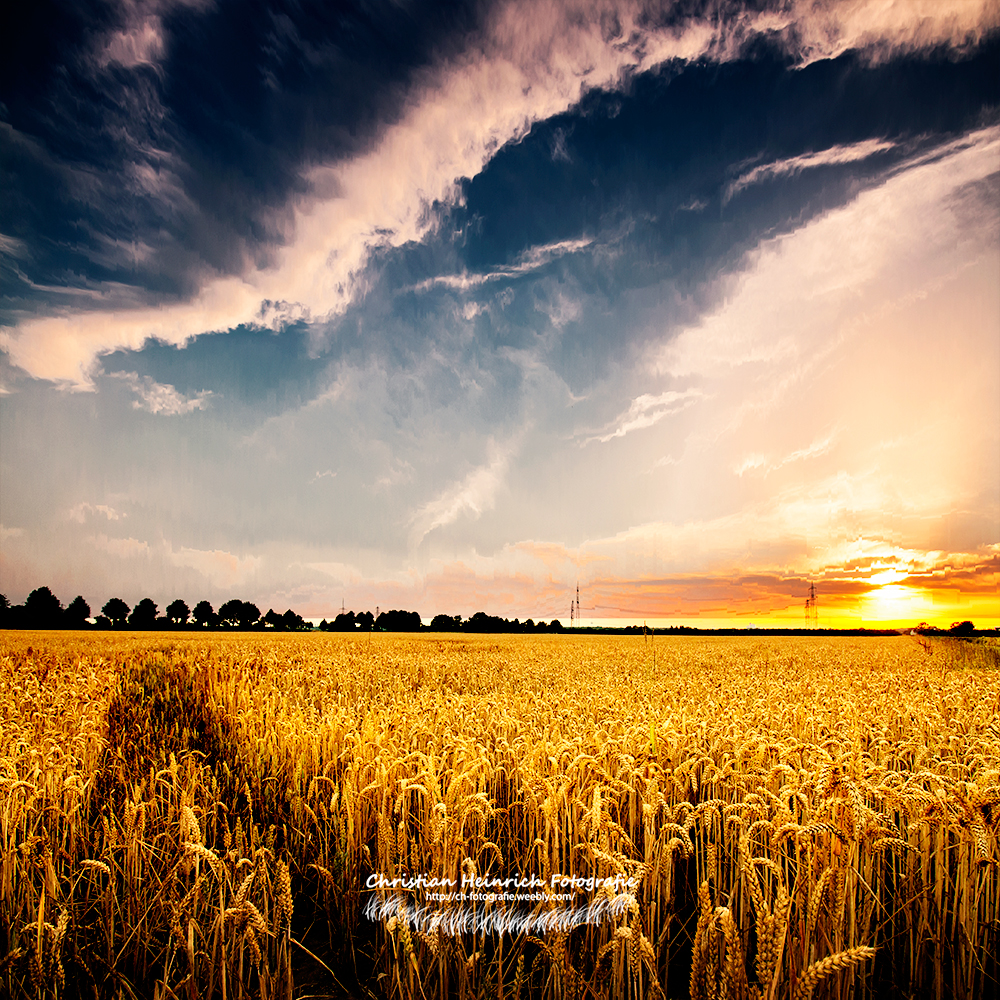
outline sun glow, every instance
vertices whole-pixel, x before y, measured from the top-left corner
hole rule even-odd
[[[883,621],[914,620],[919,621],[928,604],[926,596],[907,587],[894,584],[885,584],[865,597],[865,618]]]

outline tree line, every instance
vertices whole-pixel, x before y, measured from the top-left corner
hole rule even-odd
[[[380,612],[376,618],[371,612],[356,613],[352,611],[343,612],[331,621],[323,619],[318,628],[323,631],[340,632],[368,631],[411,632],[425,630],[447,632],[493,633],[516,633],[561,632],[564,628],[558,620],[547,623],[528,619],[524,622],[488,615],[481,611],[464,621],[460,615],[452,616],[441,614],[434,616],[429,627],[422,625],[420,613],[401,610]]]
[[[914,630],[918,633],[926,636],[941,635],[963,638],[969,638],[974,636],[977,630],[973,622],[966,620],[952,623],[950,629],[944,630],[922,621]]]
[[[0,593],[0,628],[23,629],[130,629],[142,630],[221,629],[297,631],[310,630],[314,627],[290,609],[282,614],[270,610],[262,616],[256,604],[238,599],[227,600],[216,612],[208,601],[202,600],[191,609],[182,599],[173,600],[161,614],[152,598],[143,598],[132,608],[118,596],[108,600],[91,623],[91,607],[81,595],[64,607],[48,586],[31,591],[23,605],[12,606],[4,595]],[[556,633],[564,631],[561,621],[511,620],[478,612],[465,621],[460,615],[439,614],[432,619],[430,626],[424,626],[418,611],[390,610],[374,615],[370,612],[343,612],[330,622],[324,618],[318,627],[321,631],[340,632],[372,631],[393,632],[426,631],[480,633]]]
[[[251,602],[235,599],[226,600],[216,612],[207,600],[199,601],[192,610],[182,599],[173,600],[161,615],[152,598],[143,598],[132,608],[121,598],[110,598],[91,623],[91,608],[82,596],[76,596],[65,609],[49,587],[41,587],[31,592],[23,605],[12,606],[4,594],[0,594],[0,628],[21,629],[200,629],[300,631],[313,630],[312,624],[290,609],[280,614],[271,609],[262,616],[258,607]],[[437,614],[428,626],[423,626],[419,612],[391,609],[374,615],[370,612],[343,612],[330,621],[324,618],[317,628],[330,632],[408,632],[427,631],[465,633],[559,633],[566,630],[557,618],[550,622],[500,618],[480,611],[464,621],[460,615]],[[743,634],[746,630],[705,630],[684,626],[650,629],[635,625],[617,629],[585,629],[589,632],[702,634],[709,631],[724,634]],[[963,638],[975,636],[977,631],[972,621],[961,621],[945,631],[922,622],[914,630],[923,635],[947,635]],[[830,634],[868,634],[871,630],[822,630]],[[816,630],[765,630],[773,633],[814,634]]]
[[[0,628],[53,629],[272,629],[282,631],[310,630],[312,625],[290,609],[281,615],[272,609],[262,616],[256,604],[234,598],[222,604],[216,612],[207,600],[198,601],[193,610],[181,599],[172,601],[161,615],[155,602],[150,598],[143,598],[132,608],[121,598],[116,597],[109,599],[91,624],[91,608],[82,596],[77,596],[65,609],[49,587],[41,587],[31,592],[23,605],[11,606],[5,595],[0,594]]]

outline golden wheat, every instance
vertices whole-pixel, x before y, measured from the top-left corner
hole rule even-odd
[[[294,996],[294,955],[317,950],[358,962],[355,974],[387,997],[691,996],[753,998],[987,995],[997,989],[1000,916],[997,835],[1000,806],[1000,675],[992,658],[953,641],[920,646],[909,640],[658,638],[655,671],[648,643],[624,637],[410,637],[5,633],[0,638],[0,682],[11,695],[0,706],[0,952],[0,991],[15,996],[149,995],[183,997]],[[573,905],[601,901],[606,915],[577,927],[510,935],[446,932],[455,909],[512,916],[520,905],[500,898],[457,904],[429,899],[421,888],[364,888],[371,875],[448,880],[535,875],[546,884],[533,916],[559,915],[552,876],[609,881],[593,892],[576,888]],[[397,907],[391,920],[371,922],[362,913],[371,895]],[[436,923],[412,926],[405,905],[425,907]],[[300,939],[308,926],[326,926],[326,941]]]

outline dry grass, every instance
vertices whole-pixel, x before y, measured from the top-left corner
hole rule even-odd
[[[303,941],[328,965],[353,967],[361,986],[385,997],[572,997],[835,998],[990,995],[997,991],[1000,942],[997,829],[1000,800],[1000,679],[993,650],[970,652],[967,644],[890,639],[719,639],[713,638],[226,635],[3,633],[0,641],[0,836],[0,990],[14,996],[292,997]],[[614,916],[570,931],[501,936],[410,927],[404,912],[376,925],[362,917],[371,872],[461,879],[463,873],[634,877],[639,887],[578,894],[614,904]],[[543,914],[557,904],[465,903],[483,912],[533,904]]]

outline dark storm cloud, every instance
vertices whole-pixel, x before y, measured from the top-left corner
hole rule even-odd
[[[508,264],[528,247],[589,236],[599,239],[626,232],[637,253],[622,255],[613,282],[633,287],[674,275],[688,287],[702,281],[706,271],[729,265],[764,233],[783,232],[844,201],[904,157],[997,119],[1000,102],[1000,39],[996,38],[964,59],[945,54],[907,57],[874,66],[856,52],[796,69],[775,49],[760,49],[754,58],[721,65],[668,66],[636,78],[625,92],[589,94],[577,108],[536,125],[527,137],[502,149],[478,176],[466,182],[465,203],[455,224],[464,234],[462,257],[470,272]],[[892,148],[847,164],[830,163],[771,184],[761,183],[727,198],[732,181],[753,166],[874,139]]]
[[[524,138],[500,149],[477,176],[465,179],[458,206],[430,206],[440,221],[422,242],[373,251],[362,282],[367,291],[340,317],[277,337],[240,328],[232,338],[199,336],[183,351],[161,344],[106,359],[105,371],[135,371],[186,392],[211,391],[221,400],[307,400],[322,389],[321,366],[304,356],[306,348],[333,361],[379,356],[387,366],[412,365],[436,345],[449,356],[443,371],[471,372],[501,394],[487,412],[508,406],[521,374],[498,350],[536,350],[579,392],[622,350],[714,306],[711,277],[732,268],[763,236],[786,232],[844,202],[914,152],[997,118],[1000,82],[994,71],[1000,46],[996,36],[968,54],[933,51],[876,63],[857,51],[797,69],[778,42],[756,42],[734,63],[675,62],[633,77],[612,92],[594,90],[569,111],[536,124]],[[307,165],[358,153],[398,114],[406,80],[419,66],[456,48],[473,23],[471,8],[458,6],[220,4],[158,8],[156,40],[138,43],[147,22],[110,7],[83,8],[36,53],[47,72],[21,64],[4,77],[12,99],[3,154],[9,189],[0,256],[8,309],[24,294],[92,307],[111,294],[120,301],[188,294],[207,268],[225,273],[265,264],[281,240]],[[869,154],[783,172],[770,166],[865,142],[878,143]],[[108,55],[127,36],[134,65],[123,67]],[[567,338],[543,341],[553,322],[572,330]],[[698,4],[671,7],[671,18],[692,18]],[[466,276],[468,288],[448,286],[449,276]],[[567,297],[577,308],[558,317]]]
[[[213,231],[199,243],[207,260],[223,269],[238,268],[243,262],[226,260],[225,237],[233,233],[249,245],[266,247],[282,240],[281,216],[268,218],[268,210],[285,205],[289,196],[304,192],[301,172],[310,165],[339,160],[367,148],[382,127],[398,118],[406,84],[415,70],[451,52],[474,24],[473,12],[461,1],[424,3],[220,3],[203,15],[179,9],[166,21],[173,42],[165,66],[164,96],[179,134],[183,137],[186,189]]]
[[[961,59],[945,53],[900,58],[891,64],[873,64],[855,52],[796,70],[775,50],[758,51],[755,58],[724,65],[669,66],[637,78],[622,92],[589,94],[579,106],[535,126],[526,137],[501,149],[478,176],[465,182],[462,203],[447,213],[433,239],[373,257],[369,270],[370,294],[338,322],[329,348],[354,340],[362,325],[390,356],[412,351],[427,338],[437,339],[446,325],[432,319],[471,301],[475,336],[465,352],[536,346],[564,294],[581,304],[568,319],[572,335],[548,345],[546,360],[579,392],[628,347],[627,338],[661,337],[665,327],[687,323],[715,304],[711,277],[732,268],[764,237],[790,231],[849,200],[914,155],[998,118],[1000,79],[994,72],[1000,52],[997,38]],[[531,262],[533,248],[567,248]]]
[[[390,366],[412,366],[425,351],[442,351],[452,372],[470,372],[495,394],[483,414],[512,413],[523,372],[502,351],[532,350],[577,392],[585,392],[609,365],[629,363],[631,353],[673,326],[687,325],[715,306],[720,290],[710,279],[732,269],[763,238],[791,231],[855,197],[859,189],[876,184],[913,156],[998,119],[1000,78],[992,71],[1000,57],[1000,39],[994,38],[968,56],[934,52],[877,64],[855,52],[797,69],[775,48],[758,48],[750,58],[727,64],[670,65],[635,78],[621,91],[590,93],[576,108],[535,125],[523,139],[503,147],[475,178],[467,179],[459,206],[441,209],[440,225],[423,242],[375,252],[368,263],[365,295],[315,336],[322,352],[336,359],[379,355]],[[544,338],[554,324],[569,327],[566,336]],[[564,299],[576,304],[568,316],[558,317]],[[464,309],[466,337],[457,329]]]
[[[383,232],[386,244],[400,244],[399,229],[415,230],[429,251],[421,263],[409,247],[402,255],[429,279],[444,275],[452,253],[457,271],[487,272],[506,267],[512,290],[547,273],[570,278],[580,294],[613,301],[625,289],[674,283],[675,298],[702,294],[706,276],[734,265],[762,233],[782,232],[843,201],[919,141],[968,127],[970,117],[996,113],[995,41],[936,52],[902,30],[899,46],[802,64],[821,37],[867,37],[878,11],[857,11],[862,26],[826,24],[827,12],[783,3],[656,3],[542,8],[535,26],[514,6],[485,3],[255,3],[155,0],[144,4],[82,5],[50,32],[25,13],[10,35],[31,36],[30,58],[12,58],[0,98],[8,97],[1,167],[8,192],[0,222],[0,321],[80,342],[75,382],[86,385],[87,351],[141,343],[143,335],[181,342],[204,331],[335,315],[350,307],[357,289],[388,288],[392,254],[370,254]],[[483,136],[471,138],[449,121],[417,116],[471,168],[455,211],[447,154],[434,175],[434,142],[395,169],[406,140],[365,176],[330,170],[330,164],[359,164],[395,126],[458,96],[449,79],[480,87],[477,66],[490,66],[505,87],[514,66],[528,85],[485,95]],[[586,61],[567,69],[545,33],[547,20],[584,52],[598,34],[601,87],[571,86],[583,99],[554,118],[534,111],[528,99],[522,121],[542,118],[524,139],[494,153],[488,136],[521,134],[509,102],[530,93],[537,68],[561,96],[562,76],[587,77]],[[889,133],[888,148],[849,163],[806,169],[778,184],[732,185],[744,168]],[[517,345],[534,307],[523,298],[503,304],[502,343]],[[316,208],[330,211],[328,247],[296,243]],[[552,253],[549,268],[533,259],[535,249],[584,239],[594,242],[594,253]],[[72,310],[83,320],[65,337],[43,319]],[[249,279],[246,287],[210,293],[227,276]],[[408,224],[413,210],[440,221],[438,227]],[[561,105],[539,84],[539,107]],[[81,314],[119,310],[110,324]],[[190,303],[197,306],[175,322],[167,314]],[[462,236],[455,246],[437,247],[456,228]],[[288,297],[271,315],[258,303]],[[380,182],[390,187],[380,219]],[[646,49],[684,56],[647,58]],[[134,307],[166,306],[157,316]],[[317,328],[313,345],[332,342]]]
[[[411,74],[432,59],[448,54],[474,23],[474,11],[463,3],[223,3],[15,5],[0,58],[0,176],[5,192],[0,218],[2,319],[9,322],[37,304],[87,306],[87,296],[72,294],[108,282],[135,289],[132,298],[166,299],[190,295],[207,273],[237,273],[267,264],[285,237],[294,200],[306,191],[302,173],[310,164],[334,161],[362,150],[398,115]],[[119,286],[112,293],[128,302],[130,295]]]

